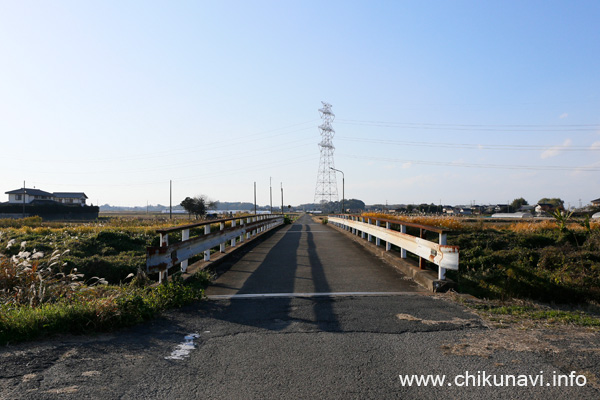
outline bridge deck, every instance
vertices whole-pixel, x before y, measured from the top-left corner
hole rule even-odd
[[[312,293],[372,293],[413,292],[422,291],[419,286],[369,253],[360,246],[341,235],[329,226],[314,222],[310,216],[304,215],[293,224],[282,228],[244,254],[223,273],[207,290],[206,294],[210,297],[231,296],[229,295]]]

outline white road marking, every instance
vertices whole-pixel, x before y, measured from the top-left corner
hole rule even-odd
[[[368,296],[393,296],[412,295],[419,294],[416,292],[328,292],[326,293],[273,293],[251,294],[212,295],[206,297],[210,300],[245,299],[264,298],[283,298],[312,297],[354,297],[359,296],[363,297]]]
[[[196,348],[196,344],[194,343],[194,339],[200,338],[200,334],[195,333],[184,336],[184,342],[178,345],[176,349],[172,352],[170,356],[165,357],[165,359],[182,360],[186,357],[188,357],[191,351]]]

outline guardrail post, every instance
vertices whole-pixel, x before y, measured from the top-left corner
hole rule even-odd
[[[386,251],[390,251],[391,249],[391,244],[388,240],[386,243]],[[386,229],[391,229],[391,224],[388,222],[386,222]]]
[[[419,268],[422,269],[426,269],[425,260],[421,257],[419,257]],[[421,239],[424,238],[424,232],[423,228],[419,228],[420,233],[419,236]]]
[[[401,258],[407,258],[406,249],[401,249]],[[400,232],[406,234],[406,225],[400,225]]]
[[[220,252],[223,253],[225,252],[226,244],[226,242],[225,241],[220,244]],[[225,228],[225,224],[226,223],[222,222],[220,224],[220,231],[223,231]]]
[[[166,234],[160,233],[160,247],[164,247],[168,246],[168,234]]]
[[[381,241],[379,237],[376,237],[376,246],[380,246],[381,245]],[[381,224],[379,220],[376,220],[376,226],[379,227],[381,226]]]
[[[361,238],[364,239],[365,237],[366,236],[364,231],[361,231]],[[365,222],[365,218],[361,217],[360,218],[360,222],[364,223]]]
[[[230,242],[231,247],[235,247],[236,245],[236,238],[232,238],[234,239],[231,239],[231,244]],[[231,221],[231,226],[232,228],[236,227],[236,223],[235,219]]]
[[[204,252],[204,261],[210,261],[210,249]],[[211,224],[208,224],[204,226],[204,234],[209,234],[211,230],[210,225]]]
[[[438,270],[438,279],[441,280],[445,280],[446,270],[445,268],[439,267]],[[444,233],[440,233],[439,236],[439,244],[442,245],[446,245],[447,243],[447,235]]]
[[[166,283],[168,280],[168,269],[163,270],[165,271],[159,271],[159,284],[163,282],[163,276]]]
[[[187,271],[188,264],[188,260],[187,259],[182,261],[180,266],[181,268],[181,272],[184,273]],[[188,240],[189,238],[189,229],[186,229],[182,230],[182,241]]]
[[[371,242],[372,240],[372,235],[370,234],[368,234],[367,237],[368,242]],[[367,224],[370,225],[371,223],[371,219],[369,218],[367,218]]]

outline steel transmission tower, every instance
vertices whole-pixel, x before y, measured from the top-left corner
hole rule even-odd
[[[335,171],[331,168],[335,168],[333,154],[335,148],[332,141],[335,132],[332,127],[332,123],[335,117],[331,110],[331,104],[322,102],[323,106],[319,111],[323,122],[319,127],[322,140],[319,144],[320,150],[320,160],[314,202],[317,203],[323,203],[327,202],[338,201],[337,185]]]

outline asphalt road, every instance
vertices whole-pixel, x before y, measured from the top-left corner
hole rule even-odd
[[[304,215],[292,225],[288,225],[271,234],[260,245],[254,246],[240,257],[235,258],[223,267],[224,272],[206,292],[208,296],[222,295],[292,293],[407,292],[424,291],[418,285],[373,256],[359,245],[350,241],[330,227],[313,221],[310,216]]]
[[[559,387],[552,384],[553,375],[576,371],[576,375],[597,371],[600,360],[600,348],[597,335],[584,333],[564,339],[537,332],[499,330],[486,327],[479,318],[443,296],[426,294],[398,273],[367,254],[362,248],[326,226],[315,224],[306,217],[269,235],[261,244],[253,246],[223,273],[208,292],[211,296],[268,294],[272,297],[242,296],[209,300],[166,313],[155,321],[115,333],[86,337],[64,336],[41,342],[16,345],[0,349],[0,399],[385,399],[392,398],[437,399],[441,398],[472,399],[598,399],[597,382],[588,382],[585,386]],[[406,374],[445,375],[444,385],[436,386],[404,385],[399,376]],[[490,377],[530,375],[528,386],[485,387]],[[320,293],[306,296],[278,295],[283,293]]]

